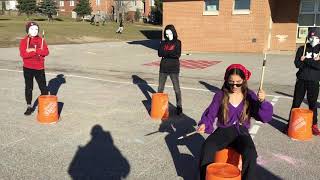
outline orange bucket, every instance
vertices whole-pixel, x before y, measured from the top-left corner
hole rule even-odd
[[[38,105],[38,113],[37,118],[39,123],[46,124],[55,123],[57,122],[59,118],[58,111],[58,100],[57,96],[51,95],[40,95],[38,99],[39,104]]]
[[[217,151],[214,158],[216,163],[228,163],[233,165],[237,167],[241,170],[242,168],[242,158],[241,156],[237,151],[232,148],[226,148],[219,151]]]
[[[239,169],[235,166],[227,163],[213,163],[209,165],[208,164],[206,171],[206,180],[241,180],[241,173]]]
[[[312,137],[312,128],[311,130],[313,118],[313,113],[311,110],[303,108],[293,108],[291,112],[290,122],[289,123],[288,136],[295,140],[310,140]]]
[[[168,119],[169,115],[169,111],[168,104],[169,103],[168,98],[168,94],[162,93],[154,93],[152,96],[151,116],[152,119],[161,119],[165,120]]]

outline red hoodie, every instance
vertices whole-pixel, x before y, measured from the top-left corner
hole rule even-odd
[[[49,51],[47,45],[45,41],[43,41],[43,49],[41,49],[42,39],[40,36],[32,37],[27,36],[20,40],[20,55],[23,59],[24,67],[31,69],[40,70],[44,69],[44,62],[45,58],[43,58],[49,54]],[[36,48],[36,51],[28,52],[26,51],[27,47],[28,39],[29,37],[29,48]]]

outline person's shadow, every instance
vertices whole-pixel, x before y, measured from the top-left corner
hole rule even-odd
[[[262,180],[283,180],[283,179],[274,174],[260,165],[258,163],[256,170],[257,179]]]
[[[148,84],[145,80],[136,75],[132,75],[132,80],[134,85],[135,83],[139,88],[146,98],[146,100],[142,100],[142,102],[144,105],[149,115],[150,115],[151,107],[152,98],[151,97],[149,93],[153,94],[157,92],[151,87]]]
[[[165,138],[166,143],[171,155],[176,169],[177,175],[181,177],[186,180],[193,180],[198,178],[198,169],[199,159],[201,147],[205,139],[199,134],[195,134],[180,140],[178,138],[196,130],[195,126],[197,125],[196,121],[184,114],[180,115],[180,116],[170,113],[169,118],[161,123],[159,127],[156,131],[146,134],[145,136],[154,135],[152,134],[167,132],[168,134]],[[136,75],[132,75],[133,83],[137,85],[140,89],[147,99],[148,103],[144,103],[144,104],[150,112],[151,98],[149,92],[153,93],[157,92],[153,88],[149,86],[147,82],[143,79]],[[186,146],[189,151],[192,155],[185,153],[179,151],[179,146]],[[169,102],[169,109],[175,109],[175,107]]]
[[[275,91],[276,93],[282,95],[293,98],[293,95],[288,94],[283,92],[277,91]],[[303,104],[304,102],[307,106],[308,104],[308,103],[307,99],[303,99]],[[317,100],[317,105],[316,105],[318,109],[320,106],[320,104]]]
[[[202,81],[199,81],[199,83],[206,87],[206,88],[212,92],[216,93],[217,91],[221,90],[221,89],[215,86],[211,85],[206,82]]]
[[[73,180],[107,180],[107,179],[114,180],[119,180],[123,179],[127,177],[130,171],[130,165],[127,159],[123,157],[119,149],[114,145],[112,137],[110,132],[104,131],[100,125],[95,125],[90,132],[92,137],[89,143],[83,147],[79,146],[77,151],[72,161],[69,166],[68,172]]]
[[[59,74],[54,78],[50,80],[47,87],[48,91],[48,94],[57,96],[59,90],[62,84],[66,83],[66,82],[65,78],[63,74]],[[58,114],[60,118],[60,114],[61,115],[64,104],[63,102],[58,102]],[[35,111],[37,107],[39,102],[38,103],[38,98],[37,98],[34,103],[32,109],[33,107],[33,111]]]
[[[128,44],[139,45],[141,45],[154,50],[158,50],[159,48],[161,38],[159,39],[155,39],[157,40],[152,39],[146,40],[140,40],[132,41],[128,42]]]
[[[195,120],[191,118],[184,114],[178,116],[170,116],[168,120],[162,122],[159,127],[158,132],[166,132],[169,134],[165,138],[166,143],[169,150],[171,154],[176,170],[178,176],[183,177],[184,180],[191,180],[198,179],[199,175],[199,163],[201,147],[205,140],[204,137],[199,134],[195,134],[181,139],[177,139],[180,137],[192,132],[196,131],[196,126],[197,124]],[[179,147],[185,146],[191,154],[187,154],[186,152],[180,152]],[[172,106],[172,104],[169,105]]]
[[[286,134],[287,127],[288,121],[288,120],[278,115],[274,114],[273,113],[272,120],[269,122],[267,123],[269,124],[280,132],[284,134]]]
[[[61,85],[66,83],[66,80],[63,74],[59,74],[54,78],[50,80],[47,87],[48,91],[48,94],[57,96],[59,90],[61,86]],[[64,104],[63,102],[58,102],[58,114],[60,118],[60,114],[61,115]],[[38,101],[38,97],[33,104],[33,109],[35,110],[37,107],[39,102]]]
[[[49,81],[48,86],[48,90],[51,96],[52,95],[57,95],[59,90],[61,86],[61,85],[66,83],[66,80],[63,74],[60,74],[58,75],[54,78]]]

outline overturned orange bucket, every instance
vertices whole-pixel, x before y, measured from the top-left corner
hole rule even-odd
[[[55,123],[57,122],[59,118],[58,111],[58,100],[57,96],[49,95],[40,95],[38,99],[39,104],[38,105],[38,113],[37,118],[39,123],[46,124]]]
[[[295,140],[302,140],[302,141],[306,140],[310,140],[312,137],[312,128],[311,130],[313,118],[313,113],[311,110],[303,108],[293,108],[291,112],[290,120],[289,124],[288,135],[289,137]]]
[[[217,151],[214,157],[214,162],[219,163],[228,163],[233,165],[237,167],[241,170],[242,168],[242,158],[241,156],[235,149],[231,148],[226,148],[219,151]]]
[[[169,103],[168,98],[168,94],[164,93],[154,93],[152,96],[151,114],[151,118],[154,119],[161,119],[165,120],[168,119],[169,115],[169,111],[168,104]]]
[[[208,164],[206,171],[206,180],[241,180],[241,173],[239,169],[235,166],[227,163],[213,163],[209,165]]]

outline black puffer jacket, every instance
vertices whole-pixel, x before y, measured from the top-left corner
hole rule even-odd
[[[314,61],[314,57],[318,56],[320,50],[320,46],[319,44],[314,47],[313,47],[308,43],[306,46],[306,50],[305,55],[306,57],[304,61],[302,61],[300,60],[304,50],[304,46],[299,47],[296,54],[295,60],[294,62],[296,67],[300,69],[298,71],[296,74],[297,78],[302,80],[313,81],[320,81],[320,60],[316,61],[315,59]]]
[[[179,73],[180,71],[180,66],[179,59],[181,55],[181,42],[178,38],[177,33],[173,25],[168,25],[165,27],[164,34],[165,40],[160,42],[160,46],[158,50],[158,56],[162,58],[161,60],[160,67],[160,73]],[[169,29],[172,31],[173,35],[173,40],[170,41],[165,35],[165,31]]]

